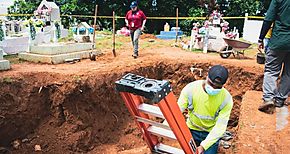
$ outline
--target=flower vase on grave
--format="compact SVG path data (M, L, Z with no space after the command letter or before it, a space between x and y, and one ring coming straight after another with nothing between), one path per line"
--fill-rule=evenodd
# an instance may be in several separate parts
M239 32L237 28L235 34L236 32L236 38L234 39L239 40Z
M56 28L54 24L52 28L53 32L53 43L57 43L58 42Z
M204 43L203 49L203 53L207 53L208 48L209 34L209 23L210 22L206 21L204 26L205 28Z
M3 50L1 45L0 48L0 60L3 60Z
M205 37L204 35L204 40L203 53L207 53L208 48L209 34L209 30L207 27L205 31L206 31Z
M4 39L5 40L7 36L7 29L4 21L2 24L2 27Z
M35 45L36 31L36 30L32 21L29 21L29 29L30 35L29 36L29 40L28 53L30 50L30 46Z
M196 49L197 48L198 40L199 42L198 35L198 28L194 28L192 31L191 39L191 43L190 47Z
M56 43L58 42L58 40L61 36L60 28L60 24L56 21L55 20L53 28L54 32L54 38L53 42Z
M2 24L1 23L0 30L0 41L3 41L5 38L5 32Z
M167 32L170 30L170 26L166 21L166 24L164 26L164 31Z

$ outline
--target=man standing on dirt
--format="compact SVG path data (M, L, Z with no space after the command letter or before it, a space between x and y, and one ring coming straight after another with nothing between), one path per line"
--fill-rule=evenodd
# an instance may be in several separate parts
M134 52L132 56L136 59L138 56L138 44L139 38L141 34L141 33L144 29L146 22L146 17L144 13L138 8L137 3L136 1L133 1L130 6L131 10L127 12L125 19L126 26L128 26L130 31L132 43L133 44Z
M228 122L233 105L232 97L230 93L223 87L227 80L228 76L228 70L224 67L220 65L215 65L209 69L208 75L206 80L201 80L192 82L185 86L182 91L178 100L179 107L180 107L183 113L188 112L187 117L187 124L196 143L198 147L198 152L208 154L216 154L218 149L219 141L222 136L226 130Z
M258 42L259 42L259 48L260 50L264 48L263 40L265 36L270 28L272 23L274 23L273 31L272 36L269 42L269 51L266 52L266 58L264 74L263 89L263 98L264 102L259 108L260 111L268 113L274 113L275 107L283 107L284 103L287 98L290 91L290 20L289 16L290 12L290 0L272 0L263 23L261 31ZM278 89L276 83L278 78L281 72L282 69L282 74ZM285 65L282 67L283 63Z

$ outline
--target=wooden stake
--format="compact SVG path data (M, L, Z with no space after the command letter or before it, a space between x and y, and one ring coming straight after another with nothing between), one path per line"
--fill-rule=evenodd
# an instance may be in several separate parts
M95 44L96 40L95 39L96 35L96 31L95 33L96 27L96 23L97 13L98 9L97 11L98 7L98 5L95 6L95 12L94 21L94 25L93 29L94 27L93 36L93 40L92 51L96 46L96 42Z
M112 49L114 57L116 57L115 46L115 13L113 10L113 51Z
M176 39L175 43L177 43L178 37L178 8L176 8Z

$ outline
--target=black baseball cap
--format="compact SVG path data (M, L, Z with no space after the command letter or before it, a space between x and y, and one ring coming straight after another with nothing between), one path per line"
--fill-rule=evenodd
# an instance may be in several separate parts
M226 82L228 78L228 71L224 66L218 65L216 65L210 68L208 73L208 77L212 82L220 85L224 85Z
M136 1L133 1L130 6L130 8L138 7L136 6L138 5Z

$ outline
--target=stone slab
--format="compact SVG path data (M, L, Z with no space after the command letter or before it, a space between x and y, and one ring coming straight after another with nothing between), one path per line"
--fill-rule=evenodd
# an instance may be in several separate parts
M28 49L28 45L14 45L16 46L11 46L3 47L3 48L6 54L7 53L8 55L12 54L16 54L22 52L26 52Z
M23 33L24 36L22 37L5 37L7 38L3 41L0 41L0 46L2 46L5 53L10 54L16 54L27 51L29 46L29 38L27 33ZM53 32L52 31L47 33L43 33L41 32L36 34L36 39L34 42L35 44L48 43L50 42ZM68 30L66 29L62 29L61 36L62 38L68 36ZM49 26L48 29L49 30L50 30Z
M43 55L31 53L19 53L18 57L23 60L29 61L37 63L41 63L56 64L60 64L65 62L65 59L72 59L77 58L84 59L89 58L89 54L93 51L80 51L78 52L69 53L54 55ZM92 52L96 54L98 54L97 55L101 53L97 51Z
M161 30L160 35L171 36L176 36L176 31L162 31ZM178 36L183 35L183 32L182 31L178 31L177 34Z
M0 60L0 71L8 70L12 67L10 67L10 62L7 60Z
M0 46L2 46L5 53L10 54L16 54L22 52L26 52L28 49L28 42L29 38L27 37L7 37L4 41L0 42Z
M159 39L168 40L172 39L176 39L176 36L171 36L161 35L157 35L155 36ZM178 36L178 39L182 37L180 36Z
M91 50L92 48L92 43L79 43L65 44L59 43L57 44L44 44L35 46L31 46L30 49L30 53L38 54L43 55L53 55L69 53L77 52L82 51Z

